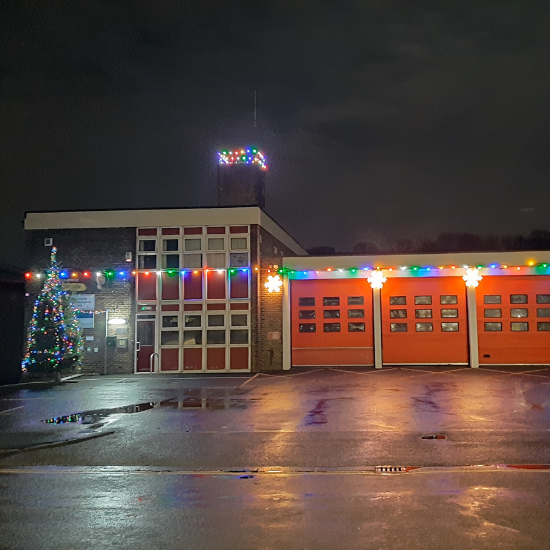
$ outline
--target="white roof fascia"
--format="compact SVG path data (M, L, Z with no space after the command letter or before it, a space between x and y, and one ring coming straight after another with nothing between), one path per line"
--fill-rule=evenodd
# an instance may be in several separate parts
M234 208L209 208L125 210L91 211L26 213L25 230L44 229L72 229L95 228L136 227L154 227L216 225L244 225L260 223L260 207L238 207Z

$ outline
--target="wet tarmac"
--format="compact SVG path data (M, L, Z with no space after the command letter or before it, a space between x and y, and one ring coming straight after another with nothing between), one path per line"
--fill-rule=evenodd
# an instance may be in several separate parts
M11 450L0 454L0 548L182 548L346 548L549 549L546 532L550 470L501 468L494 471L458 471L452 467L475 465L550 464L550 369L396 368L392 369L311 369L276 375L229 377L81 377L74 383L40 391L26 390L0 398L0 449Z
M12 549L72 550L76 548L113 549L205 549L266 550L401 549L444 550L548 549L547 514L550 503L550 474L536 472L400 474L395 475L327 474L256 474L151 472L146 470L135 472L114 468L56 469L0 475L0 513L3 523L0 533L0 548Z

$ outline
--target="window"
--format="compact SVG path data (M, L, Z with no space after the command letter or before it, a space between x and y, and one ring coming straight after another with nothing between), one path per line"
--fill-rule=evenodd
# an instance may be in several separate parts
M326 318L330 319L333 318L340 318L340 310L324 310L323 313L323 317Z
M415 305L431 305L432 303L432 296L415 296L415 302L414 300Z
M546 317L550 317L550 308L537 308L537 317L542 317L542 318Z
M390 318L393 319L407 318L407 310L405 309L393 309L391 310L390 311Z
M299 325L299 332L303 333L306 332L311 333L316 332L316 324L314 323L302 323L300 324Z
M299 318L302 319L315 319L315 310L299 310Z
M484 311L484 316L487 318L498 318L502 317L502 311L501 309L493 308L485 308Z
M484 325L485 331L502 331L502 323L500 322L485 322Z
M221 314L210 314L212 315L208 315L208 327L221 327L225 326L225 315Z
M389 301L390 305L406 305L406 296L390 296Z
M442 332L455 332L459 331L459 323L457 322L442 322L441 324L441 328Z
M528 331L529 329L529 323L527 322L511 322L511 331Z
M163 254L162 257L162 267L170 269L170 268L177 269L179 268L179 254Z
M202 316L200 314L196 315L191 315L185 314L184 317L184 326L187 327L201 327L201 318Z
M165 328L177 328L178 326L178 315L166 315L162 317L162 327Z
M339 297L323 297L323 306L339 306L340 302Z
M230 267L244 267L248 266L249 261L248 260L248 253L244 252L240 252L238 253L230 253Z
M207 330L207 344L225 344L225 330Z
M184 330L184 340L183 345L202 345L202 330Z
M240 327L244 327L248 326L248 314L231 314L230 319L231 317L231 326L233 327L237 326Z
M324 322L323 327L324 332L340 332L340 323L325 323Z
M179 243L178 239L164 239L163 242L163 251L178 251Z
M484 295L484 303L487 304L501 304L501 296L499 295Z
M246 236L241 238L231 238L231 250L245 250L248 248L247 244L247 240Z
M156 255L140 255L138 258L138 269L156 269Z
M440 304L444 305L449 304L457 304L457 296L455 295L441 295L440 298Z
M536 303L539 304L550 304L550 294L537 294L536 297Z
M364 323L350 322L352 323L348 323L348 332L365 332L365 323Z
M416 331L419 332L432 332L433 330L433 323L416 323Z
M142 252L155 252L156 250L156 240L140 240L139 243L139 251Z
M432 318L432 309L416 309L415 312L415 317L418 318Z
M315 305L315 298L313 297L300 297L299 300L299 306L302 307L314 307Z
M185 251L200 251L201 249L201 239L185 239Z
M348 318L364 318L365 314L364 309L348 309Z
M225 253L207 253L207 266L213 268L226 268L226 258Z
M511 308L511 317L528 317L528 309L526 308Z
M207 248L209 251L213 251L224 250L225 246L225 239L223 238L208 238L207 241Z
M527 295L523 294L512 294L514 295L510 295L510 303L513 304L527 304L528 300Z
M347 300L348 305L364 305L364 297L362 296L349 296Z
M179 345L179 331L162 331L161 334L161 345Z
M184 258L183 267L190 268L201 268L202 266L202 254L198 253L200 254L184 254Z
M391 323L390 326L390 331L393 332L407 332L407 323Z
M231 330L230 333L230 344L248 344L249 342L248 338L249 332L248 330Z
M550 322L538 322L537 325L537 330L540 331L550 331Z
M458 309L441 309L441 317L444 318L457 318L458 316Z

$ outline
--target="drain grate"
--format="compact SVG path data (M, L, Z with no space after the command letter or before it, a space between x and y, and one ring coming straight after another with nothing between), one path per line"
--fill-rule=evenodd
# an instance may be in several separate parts
M405 472L409 471L407 467L389 466L377 466L376 468L376 472L385 473L390 473Z

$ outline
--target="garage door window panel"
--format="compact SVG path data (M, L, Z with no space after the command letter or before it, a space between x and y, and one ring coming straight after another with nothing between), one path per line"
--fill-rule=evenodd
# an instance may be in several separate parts
M407 318L407 310L405 309L394 309L390 310L390 318L393 319L398 319Z
M528 296L525 294L514 294L510 295L510 303L513 304L527 304L528 302Z
M441 317L444 318L458 318L458 309L441 309Z
M432 310L430 309L416 309L415 312L415 317L418 318L432 318Z
M426 295L424 296L415 296L415 297L414 301L415 305L431 305L432 303L432 296Z
M458 304L457 295L441 295L440 298L440 304L442 305L453 304Z

